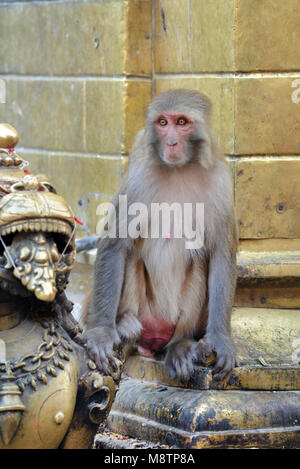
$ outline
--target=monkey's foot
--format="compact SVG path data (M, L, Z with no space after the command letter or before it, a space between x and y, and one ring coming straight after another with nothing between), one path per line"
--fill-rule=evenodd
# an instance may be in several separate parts
M201 346L196 341L188 339L183 339L175 343L168 345L167 349L167 353L165 359L165 367L168 374L171 378L175 378L176 374L182 382L187 382L191 377L194 371L195 367L195 363L199 362L201 350Z
M234 367L238 365L236 355L235 347L230 338L222 336L223 337L212 336L208 334L203 338L202 347L202 361L209 360L211 363L211 358L214 361L213 376L216 381L221 381L225 379L228 379ZM203 348L203 341L204 343L204 351Z

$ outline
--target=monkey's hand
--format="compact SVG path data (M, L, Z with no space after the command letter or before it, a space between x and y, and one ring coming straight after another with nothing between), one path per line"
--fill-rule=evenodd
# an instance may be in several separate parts
M187 382L190 378L194 370L194 364L199 361L200 352L201 348L197 342L193 340L187 339L182 339L178 341L167 346L167 351L165 359L165 367L168 374L171 378L179 377L182 382Z
M208 333L204 336L203 340L205 344L204 356L207 358L214 353L216 354L216 359L215 364L213 370L213 376L216 381L221 381L225 379L228 379L234 367L238 364L236 356L235 346L229 337L224 335L213 335Z
M117 364L113 355L113 347L119 345L120 341L119 335L115 329L111 327L96 327L89 330L84 334L84 338L86 342L86 346L88 355L95 363L98 369L105 374L110 375L110 365L115 371L117 368Z

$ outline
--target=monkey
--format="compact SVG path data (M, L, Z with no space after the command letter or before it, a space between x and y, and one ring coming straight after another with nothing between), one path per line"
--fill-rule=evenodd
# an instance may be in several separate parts
M232 187L228 166L210 127L211 102L205 95L197 91L182 89L172 89L155 96L148 107L145 128L138 133L132 147L126 176L114 200L118 228L113 236L102 238L98 246L94 272L94 280L87 331L85 337L89 355L105 373L109 373L109 366L114 367L113 348L123 343L135 343L140 353L147 357L156 357L163 353L165 369L171 378L178 377L183 383L190 379L197 363L214 353L216 358L212 373L216 381L227 379L237 363L235 347L231 335L231 314L236 282L236 256L238 237ZM185 203L202 203L204 208L203 239L201 247L186 249L185 234L153 238L140 232L136 237L120 237L121 226L129 226L133 216L124 219L120 215L120 195L127 197L128 206L137 202L145 204L149 209L148 214L140 219L145 231L151 226L150 204L177 203L182 208ZM195 226L197 216L193 213L192 220ZM172 219L172 228L174 232L175 223Z

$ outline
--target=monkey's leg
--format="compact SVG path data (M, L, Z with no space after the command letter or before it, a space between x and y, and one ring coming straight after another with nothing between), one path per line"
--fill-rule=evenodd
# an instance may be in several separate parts
M138 259L137 255L132 254L128 261L127 259L125 277L121 297L116 323L118 334L122 341L131 342L138 338L142 330L142 326L138 318L139 309L141 304L145 303L145 285L143 267L143 262Z
M207 286L206 275L206 265L204 261L199 261L198 263L194 263L189 271L185 282L181 304L181 313L172 338L167 346L167 351L165 359L165 364L166 370L170 377L173 378L177 375L184 383L189 380L195 368L195 363L200 361L202 352L201 345L193 338L204 333L207 319L206 292Z

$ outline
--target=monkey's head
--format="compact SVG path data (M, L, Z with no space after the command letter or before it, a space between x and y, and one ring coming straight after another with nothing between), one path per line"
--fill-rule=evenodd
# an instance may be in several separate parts
M193 161L197 161L206 167L209 163L211 142L211 138L208 124L211 104L207 97L198 92L184 89L173 89L162 93L153 99L149 106L146 133L152 156L168 166L182 166Z

